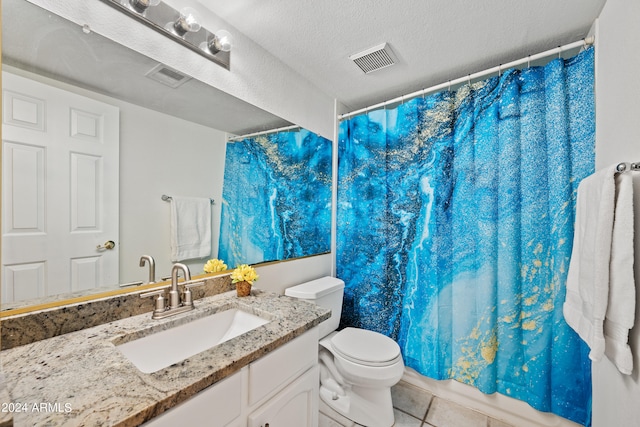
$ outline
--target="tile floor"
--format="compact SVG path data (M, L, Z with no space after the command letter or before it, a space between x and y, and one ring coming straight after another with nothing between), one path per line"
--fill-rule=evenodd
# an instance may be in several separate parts
M394 405L395 419L394 427L514 427L509 424L489 417L483 414L432 395L428 392L401 381L398 385L392 388L392 397ZM334 416L335 420L322 413L322 401L318 427L352 427L356 425L343 418Z

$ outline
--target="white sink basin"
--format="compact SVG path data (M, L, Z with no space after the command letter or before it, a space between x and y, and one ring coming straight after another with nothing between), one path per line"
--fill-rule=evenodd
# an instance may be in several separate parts
M188 358L256 328L269 322L269 320L236 308L232 308L207 316L127 342L117 345L118 349L141 371L145 373L152 373Z

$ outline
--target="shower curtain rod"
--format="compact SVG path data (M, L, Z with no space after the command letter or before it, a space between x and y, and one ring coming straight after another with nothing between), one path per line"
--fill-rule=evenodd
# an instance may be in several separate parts
M275 129L257 132L238 136L229 137L227 141L238 141L247 138L274 133L276 133L301 128L297 125L288 126Z
M361 109L344 114L338 115L338 120L343 120L353 116L393 104L401 102L420 96L447 88L460 83L464 83L482 77L492 74L499 73L504 70L532 61L558 54L571 49L594 44L595 40L594 35L581 40L561 46L533 55L528 56L514 61L474 73L427 88Z

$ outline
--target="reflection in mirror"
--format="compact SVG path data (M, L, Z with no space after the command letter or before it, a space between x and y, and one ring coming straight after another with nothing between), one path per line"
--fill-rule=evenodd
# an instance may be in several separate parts
M227 144L219 251L219 257L232 266L242 263L253 263L302 257L330 251L331 205L331 141L306 130L296 128L238 139Z
M286 121L181 73L23 0L2 0L3 129L2 308L6 309L119 288L118 284L148 282L148 264L141 268L140 257L147 254L154 258L157 280L170 275L170 204L162 200L162 195L182 196L214 199L211 209L211 256L186 262L194 274L199 274L206 259L217 257L221 214L227 134L242 135L292 125ZM95 150L108 145L108 155ZM313 166L300 164L303 171ZM246 249L239 248L240 259Z

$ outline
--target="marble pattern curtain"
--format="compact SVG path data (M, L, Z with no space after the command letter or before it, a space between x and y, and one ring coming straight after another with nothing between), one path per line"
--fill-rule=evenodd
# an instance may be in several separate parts
M547 66L505 71L503 75L410 101L391 109L373 111L342 122L339 135L339 163L337 233L337 273L346 283L343 324L381 332L399 341L406 364L426 376L438 379L455 379L489 393L498 392L525 401L538 410L549 411L587 426L590 422L591 378L587 347L566 324L561 313L572 242L576 189L580 180L594 171L595 125L593 47L574 57L552 60Z
M299 129L256 136L227 144L223 190L218 257L223 260L232 268L241 263L253 264L268 261L288 259L329 252L331 235L331 173L332 145L331 141L305 129Z

